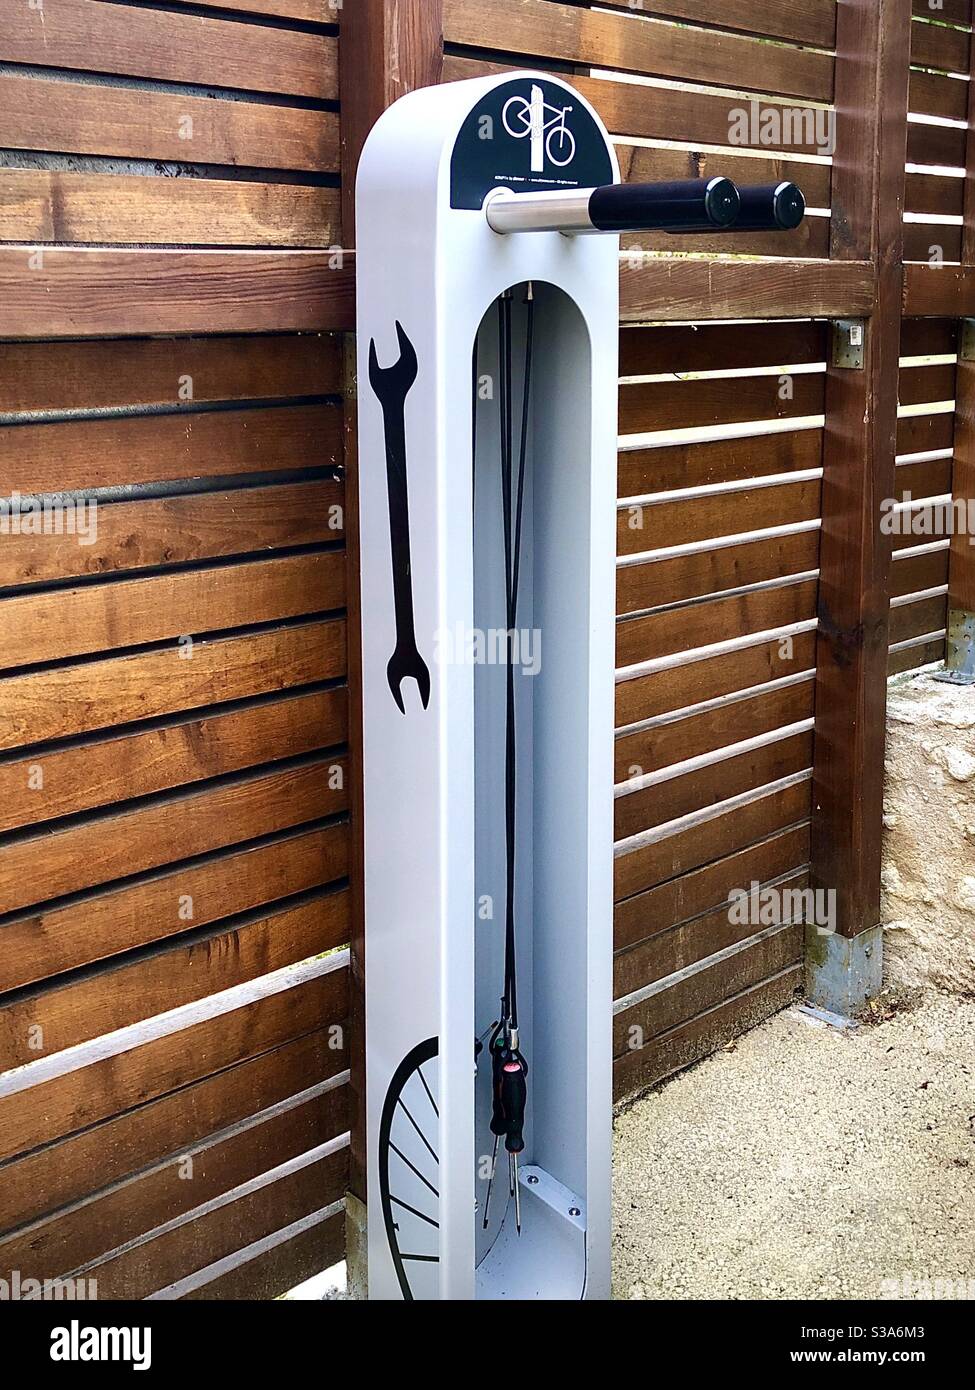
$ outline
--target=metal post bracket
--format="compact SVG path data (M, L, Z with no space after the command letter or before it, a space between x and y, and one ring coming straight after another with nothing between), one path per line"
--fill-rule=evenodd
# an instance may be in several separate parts
M865 364L865 352L867 325L865 319L838 319L833 321L831 365L835 368L862 370Z
M949 684L968 686L975 684L975 612L956 608L948 611L946 660L945 669L934 674L934 679Z
M959 360L963 362L975 362L975 318L962 318L961 323L961 328L959 344Z

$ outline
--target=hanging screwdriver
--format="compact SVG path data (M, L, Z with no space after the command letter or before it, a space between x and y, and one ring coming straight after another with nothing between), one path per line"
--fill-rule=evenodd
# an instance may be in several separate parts
M509 1155L509 1169L516 1210L516 1228L519 1235L521 1231L520 1191L518 1169L518 1156L525 1148L523 1132L527 1098L527 1064L518 1050L509 1051L503 1064L501 1092L502 1107L507 1125L505 1148Z
M492 1116L490 1126L491 1131L494 1136L494 1145L483 1220L483 1229L487 1229L489 1222L490 1203L495 1178L498 1152L501 1138L507 1136L508 1128L503 1105L503 1070L508 1055L504 1037L504 1021L500 1020L497 1024L488 1044L492 1067Z

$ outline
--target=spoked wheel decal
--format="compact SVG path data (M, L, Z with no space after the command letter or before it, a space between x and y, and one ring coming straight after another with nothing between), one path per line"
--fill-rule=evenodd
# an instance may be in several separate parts
M439 1112L435 1096L438 1087L437 1064L439 1041L435 1036L417 1045L401 1061L392 1078L383 1104L378 1141L380 1196L385 1229L392 1259L404 1300L414 1301L426 1266L439 1264Z

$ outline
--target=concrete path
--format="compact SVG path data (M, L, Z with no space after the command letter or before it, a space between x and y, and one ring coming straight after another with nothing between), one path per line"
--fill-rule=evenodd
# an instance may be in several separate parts
M616 1118L615 1169L614 1294L621 1299L839 1299L942 1296L975 1298L975 1000L937 994L922 995L850 1034L810 1024L790 1009L626 1109Z

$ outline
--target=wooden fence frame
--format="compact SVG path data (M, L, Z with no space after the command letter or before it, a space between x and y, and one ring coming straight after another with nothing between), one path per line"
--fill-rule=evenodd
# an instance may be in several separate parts
M892 540L880 532L880 502L894 494L900 331L903 316L975 314L975 135L969 132L963 264L959 269L903 263L912 0L838 0L836 48L837 126L829 261L728 262L666 261L621 270L621 317L624 322L796 316L865 321L865 359L862 371L828 364L827 373L813 788L812 883L836 892L838 933L846 941L874 931L880 923L883 784ZM342 104L342 173L346 240L353 241L355 168L364 139L381 111L402 93L439 81L444 66L443 0L361 0L344 15L339 63ZM975 365L959 366L959 428L956 483L970 495L975 487ZM975 608L970 551L952 546L952 604ZM352 1192L365 1196L360 1107L353 1147ZM360 989L363 966L361 919L353 941L353 980Z
M970 90L961 266L904 264L904 220L912 18L929 14L921 0L838 0L835 77L837 124L829 260L720 261L661 259L621 267L622 322L792 318L864 321L865 365L856 371L830 363L827 370L813 774L812 879L815 886L836 890L840 944L867 940L880 924L883 766L891 585L891 540L880 532L880 501L894 495L900 329L906 318L975 318L975 85ZM351 1190L364 1198L364 943L361 892L361 788L354 754L358 747L358 632L355 393L353 342L355 277L355 170L364 139L382 111L405 92L443 80L446 0L348 0L339 12L338 74L343 251L155 249L61 247L0 246L0 333L5 338L41 339L136 335L338 331L347 334L345 430L352 834L351 1063L355 1118L352 1127ZM954 485L955 497L975 498L975 362L958 361ZM955 610L975 611L975 557L965 537L954 537L950 550L949 605Z

